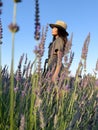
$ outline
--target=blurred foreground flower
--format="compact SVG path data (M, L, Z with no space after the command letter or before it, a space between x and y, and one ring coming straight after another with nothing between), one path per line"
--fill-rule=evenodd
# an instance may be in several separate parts
M1 16L2 12L1 8L3 5L2 1L0 0L0 14Z
M98 60L97 58L96 66L95 70L98 71Z
M1 20L0 18L0 44L2 44L2 34L3 30Z
M4 6L3 5L2 1L0 0L0 7Z
M19 26L16 25L18 24L14 24L12 23L8 26L10 30L12 33L15 33L19 31Z
M40 18L39 13L39 5L38 0L36 0L35 3L35 27L34 38L37 40L41 39L40 38L40 27L39 16Z
M14 0L15 3L21 2L21 0Z

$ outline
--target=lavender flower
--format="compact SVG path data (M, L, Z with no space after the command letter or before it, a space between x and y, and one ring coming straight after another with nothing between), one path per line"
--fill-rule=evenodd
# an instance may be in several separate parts
M3 5L2 1L0 0L0 7L4 6ZM2 14L2 10L0 8L0 16Z
M16 88L15 86L14 91L16 94L19 88L17 87Z
M69 69L72 63L74 57L74 53L70 52L70 57L68 65L68 69Z
M81 71L83 66L82 62L80 60L78 67L76 71L75 78L76 76L76 80L78 80L78 75L81 75Z
M88 76L85 76L82 81L81 83L81 87L85 88L85 86L86 88L89 82Z
M20 81L22 76L21 75L21 68L18 68L16 77L16 81L19 82Z
M84 60L84 70L86 73L86 62L87 58L88 48L90 40L90 32L84 42L84 44L82 50L81 59Z
M44 116L42 110L39 111L40 121L40 126L43 130L45 126Z
M35 46L34 53L36 54L37 58L37 72L40 73L42 69L41 66L41 60L44 53L44 48L46 37L46 35L48 30L48 26L47 24L46 29L44 33L44 28L42 29L42 33L41 40L38 46Z
M4 6L3 5L2 1L0 0L0 7Z
M42 102L41 98L37 95L36 97L35 106L36 108L40 108L40 107L42 103Z
M25 59L25 65L27 62L28 58L27 57L27 53Z
M29 75L29 74L30 62L31 64L30 60L29 62L26 69L26 77L30 76Z
M81 58L85 60L86 60L88 51L88 48L90 40L90 32L84 42L84 44L82 50Z
M16 75L16 81L20 81L21 79L21 67L24 56L24 53L20 58L20 59L17 72Z
M20 57L19 66L21 66L24 56L24 54Z
M2 37L3 27L2 29L1 17L0 20L0 44L2 44Z
M0 8L0 16L2 14L2 10Z
M96 66L95 70L98 71L98 60L97 58Z
M40 39L40 27L39 16L40 18L39 13L39 5L38 0L35 0L35 28L34 37L37 41L38 40Z
M25 61L23 69L23 77L25 75L26 71L26 65L28 60L27 55L26 53Z
M22 96L23 98L26 94L25 90L23 90L22 92Z
M68 54L72 46L73 33L72 33L70 38L67 42L65 48L65 50L64 55Z
M69 92L70 91L70 87L68 83L67 85L64 85L63 88L66 92Z
M40 51L38 46L35 46L34 52L36 55L40 54Z

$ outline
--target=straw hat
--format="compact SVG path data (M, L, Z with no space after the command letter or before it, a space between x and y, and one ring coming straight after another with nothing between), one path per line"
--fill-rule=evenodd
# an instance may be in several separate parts
M56 23L54 24L49 24L51 28L56 27L61 29L68 35L69 35L67 31L66 32L67 26L67 24L65 22L61 21L56 21Z

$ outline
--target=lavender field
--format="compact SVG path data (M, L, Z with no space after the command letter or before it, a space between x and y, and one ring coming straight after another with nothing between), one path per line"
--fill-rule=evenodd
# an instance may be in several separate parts
M71 76L70 68L72 64L74 57L74 52L72 52L73 33L68 40L63 60L64 64L64 69L61 74L54 84L51 80L52 70L45 75L47 76L43 78L42 58L44 55L45 43L47 36L48 28L48 24L40 32L39 9L39 5L38 0L36 0L35 4L36 8L35 15L36 16L34 38L35 36L35 41L39 41L34 50L35 58L32 62L29 60L27 54L22 54L20 57L19 63L15 72L14 69L14 58L15 60L14 54L15 34L19 32L19 27L16 23L16 17L13 17L13 21L8 27L12 34L12 45L11 70L9 71L8 65L2 66L1 61L2 34L3 30L2 25L2 19L0 19L0 130L98 130L98 80L97 76L98 70L98 59L95 64L94 74L86 73L87 55L89 52L88 48L90 43L90 34L89 32L84 41L79 64L75 74L75 76ZM21 3L21 0L13 0L14 6L14 11L13 16L16 12L16 5ZM4 2L0 1L0 10L3 6L3 3Z

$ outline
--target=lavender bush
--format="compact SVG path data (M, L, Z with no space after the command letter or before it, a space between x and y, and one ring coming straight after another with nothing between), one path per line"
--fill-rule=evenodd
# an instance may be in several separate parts
M7 65L3 67L0 61L0 130L97 130L98 128L98 80L97 76L98 68L98 60L97 60L95 69L93 74L86 74L86 63L88 51L90 40L90 32L87 36L84 42L81 55L80 61L74 77L69 76L71 72L70 67L74 58L74 54L71 49L72 45L73 33L68 40L67 45L65 49L64 60L64 69L61 74L60 78L58 78L54 85L50 78L52 71L47 73L46 77L43 78L43 68L41 68L42 57L44 56L44 47L48 29L48 25L42 29L42 33L40 33L39 26L40 26L39 17L39 7L38 0L36 0L36 24L34 36L36 40L40 40L39 44L35 47L34 51L35 55L35 60L32 62L28 60L27 54L23 54L20 59L16 72L13 71L14 65L14 41L15 33L20 30L16 23L16 19L13 19L13 22L9 26L9 28L12 33L12 53L11 68L10 73ZM14 16L16 11L16 6L20 0L14 0ZM0 8L2 5L0 0L0 2ZM0 44L1 47L1 41Z

